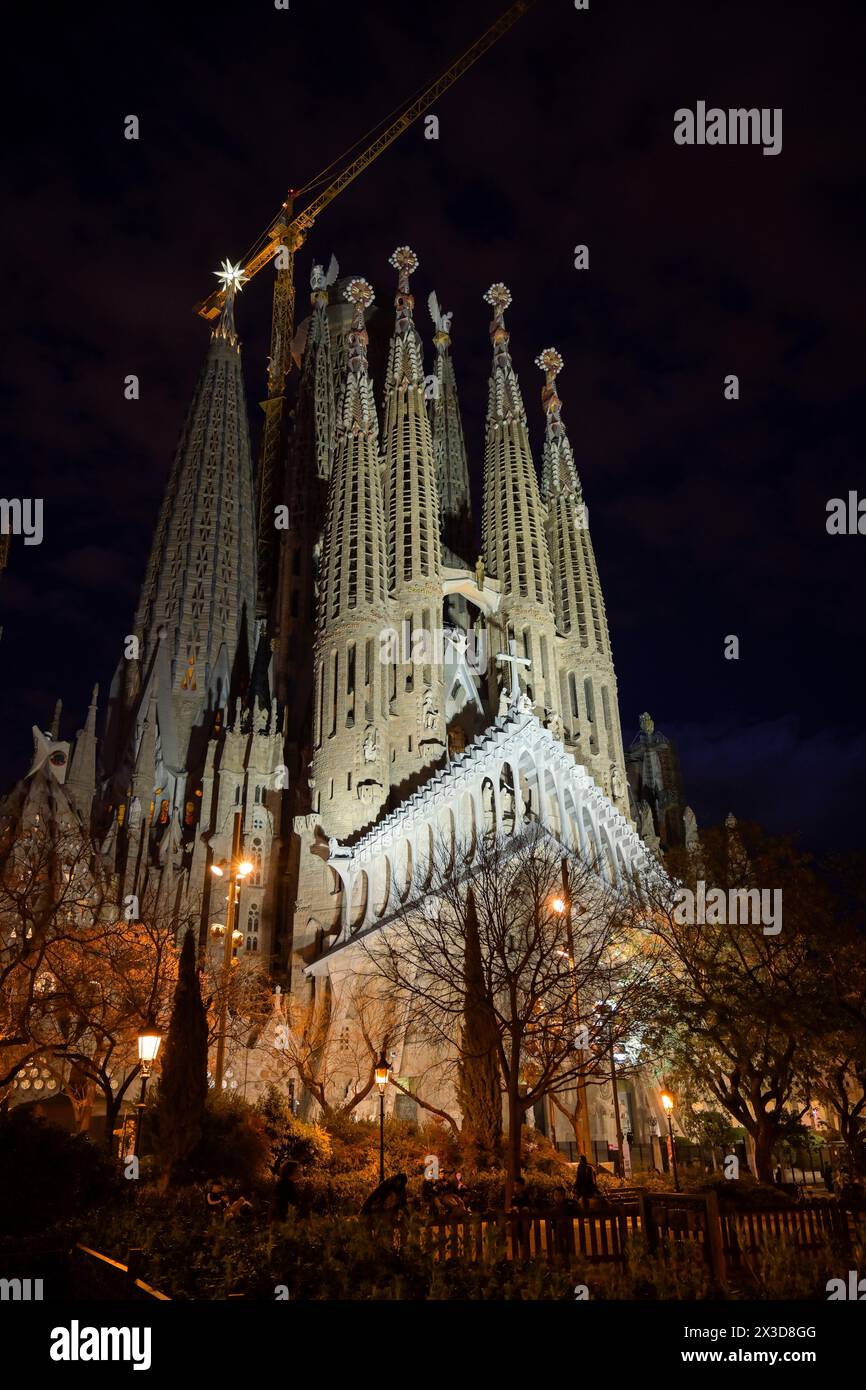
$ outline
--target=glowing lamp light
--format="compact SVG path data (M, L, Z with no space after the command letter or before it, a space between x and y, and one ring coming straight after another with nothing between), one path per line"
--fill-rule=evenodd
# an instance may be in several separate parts
M220 877L224 875L224 868L219 864L212 864L210 867L213 874Z
M161 1031L153 1026L147 1026L140 1031L137 1039L139 1060L141 1064L143 1075L148 1075L158 1055L162 1039Z
M565 913L566 909L566 904L563 898L559 897L554 897L551 903L551 906L554 912L561 915Z
M239 878L246 877L254 871L255 865L248 861L244 861L237 867L237 877Z
M383 1051L375 1069L375 1081L381 1095L384 1095L385 1088L389 1079L390 1067Z
M663 1092L660 1097L661 1103L665 1111L669 1113L674 1107L674 1101L670 1094L666 1092Z

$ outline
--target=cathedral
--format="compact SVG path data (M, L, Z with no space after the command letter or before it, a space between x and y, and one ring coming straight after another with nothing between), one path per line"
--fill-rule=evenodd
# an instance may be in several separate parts
M202 950L213 950L211 923L225 914L225 888L209 871L240 845L253 870L238 886L235 957L255 958L284 995L309 997L326 986L338 1001L361 936L387 923L412 894L423 894L434 844L445 836L470 848L482 835L514 833L533 820L594 863L611 886L683 836L679 769L649 723L625 755L610 637L582 489L558 391L563 359L552 346L539 352L535 419L527 409L510 352L509 289L497 282L488 289L490 365L483 462L483 509L479 555L452 345L452 318L431 292L422 321L412 289L419 258L405 245L390 255L393 291L375 293L368 280L312 266L309 310L293 339L290 412L273 515L259 513L235 314L243 276L227 262L221 277L226 293L173 461L136 610L102 711L96 686L85 725L71 746L40 730L27 796L51 794L94 837L116 900L197 920ZM655 1113L648 1092L635 1084L628 1099L627 1129L643 1129ZM538 467L529 439L535 431L543 440ZM397 1056L394 1069L407 1076L412 1064ZM264 537L272 569L259 564Z

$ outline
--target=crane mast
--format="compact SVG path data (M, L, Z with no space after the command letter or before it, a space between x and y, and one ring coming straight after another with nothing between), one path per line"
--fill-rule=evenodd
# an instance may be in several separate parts
M350 161L318 196L297 214L294 210L294 191L290 189L279 216L260 240L265 243L242 266L249 280L274 258L277 262L273 294L272 323L266 400L262 402L265 419L260 449L258 480L258 618L268 618L273 581L275 534L272 522L275 494L286 431L286 378L290 368L295 312L294 258L322 210L348 186L476 61L530 9L535 0L516 0L475 42L392 121L366 149ZM204 319L213 319L220 313L225 292L217 290L194 308Z

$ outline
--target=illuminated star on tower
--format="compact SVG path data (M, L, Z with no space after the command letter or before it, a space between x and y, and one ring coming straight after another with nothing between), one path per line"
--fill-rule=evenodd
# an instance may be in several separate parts
M226 257L220 270L214 273L216 277L221 283L221 288L227 293L234 293L239 292L250 278L240 264L234 265Z

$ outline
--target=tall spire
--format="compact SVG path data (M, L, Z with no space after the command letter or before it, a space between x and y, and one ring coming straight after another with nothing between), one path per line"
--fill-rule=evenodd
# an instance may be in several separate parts
M93 688L84 728L77 734L67 780L67 785L86 822L88 823L96 787L96 763L97 745L96 722L99 687L98 683Z
M327 273L321 264L313 264L310 280L311 312L299 331L298 342L303 353L294 418L294 427L289 441L285 501L288 511L288 528L280 533L275 631L277 639L275 664L276 692L289 711L289 729L295 732L308 725L312 670L305 656L312 648L315 621L314 584L314 554L323 526L327 487L332 468L336 431L336 410L331 338L328 312L329 290L339 271L333 255Z
M255 614L255 534L252 468L240 349L234 325L234 300L246 277L227 260L217 275L226 288L225 301L189 411L168 482L134 624L141 646L140 672L143 680L155 653L160 627L165 627L170 693L176 727L175 757L183 760L191 729L206 705L227 706L231 670L242 651L241 662L249 662L251 624ZM262 518L262 524L273 524L273 518Z
M434 385L429 410L440 502L444 563L460 568L470 567L475 550L468 464L451 350L451 313L442 313L435 291L427 300L435 330L433 340L436 350Z
M543 494L547 509L547 529L557 630L561 636L559 661L563 690L562 711L568 736L592 774L625 815L630 815L615 676L604 604L588 523L587 512L572 450L562 417L562 405L556 381L564 362L556 348L547 348L534 360L546 377L541 395L546 421L542 476Z
M533 666L521 677L539 713L560 711L560 694L555 663L553 602L544 515L535 467L530 450L525 409L509 349L509 338L503 315L512 298L505 285L496 282L483 297L494 310L490 329L493 351L487 410L484 482L483 540L485 569L501 583L501 640L516 639L521 655L529 659Z
M391 713L401 722L392 729L391 787L396 788L445 754L443 664L435 659L434 634L440 625L442 602L439 506L432 438L424 394L423 348L414 320L414 302L409 278L420 262L411 247L400 246L389 259L398 274L394 330L390 346L386 383L383 452L386 468L386 503L391 594L403 635L404 652L410 658L392 666ZM412 662L415 634L426 633L427 661Z
M214 273L225 293L224 301L218 322L212 334L213 338L223 340L233 347L238 347L238 341L234 320L234 306L235 298L249 278L240 265L233 265L226 257L220 270Z
M348 284L344 294L352 307L352 322L347 338L347 374L337 415L337 441L328 492L318 599L318 620L315 650L315 687L312 788L315 808L328 835L345 836L374 820L385 801L388 781L387 723L389 715L386 665L380 660L382 630L389 622L385 520L381 488L378 425L373 389L368 373L365 313L374 296L368 281L358 277Z

